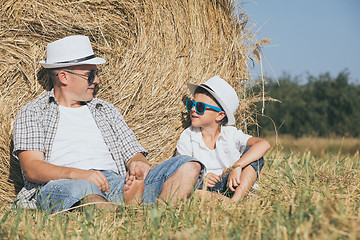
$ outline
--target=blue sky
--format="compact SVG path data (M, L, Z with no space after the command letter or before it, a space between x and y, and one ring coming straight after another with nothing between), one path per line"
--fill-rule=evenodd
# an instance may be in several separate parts
M259 30L257 37L258 41L265 36L271 40L271 45L263 48L264 55L268 62L263 61L263 68L266 75L274 78L275 76L280 77L284 72L289 73L293 76L297 76L306 81L308 74L316 76L322 73L329 72L333 77L346 68L350 73L350 81L360 84L360 0L251 0L246 2L237 0L248 15L257 25L252 30ZM256 67L252 72L254 74L260 74L260 67Z

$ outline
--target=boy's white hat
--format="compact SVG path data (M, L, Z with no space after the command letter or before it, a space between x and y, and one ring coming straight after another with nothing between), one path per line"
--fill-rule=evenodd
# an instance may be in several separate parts
M239 105L238 97L234 89L224 80L218 76L214 76L208 80L204 83L199 85L198 84L188 83L188 88L193 96L197 87L201 87L205 89L218 101L222 108L225 112L228 118L228 121L227 125L235 125L235 119L234 114Z
M106 63L104 59L95 56L89 39L87 36L77 35L69 36L52 42L47 45L47 54L46 52L47 59L39 63L45 68L55 68L86 64L90 64L94 65Z

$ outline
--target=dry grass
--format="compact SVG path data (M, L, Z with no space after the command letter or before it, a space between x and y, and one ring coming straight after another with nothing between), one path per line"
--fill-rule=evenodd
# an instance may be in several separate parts
M10 159L12 123L19 108L51 87L44 72L38 61L45 59L45 49L47 43L69 35L81 34L90 36L96 54L106 59L107 63L100 67L102 83L97 96L113 103L121 110L128 124L134 131L139 141L150 153L149 158L152 164L156 164L172 156L176 142L181 132L187 125L187 121L183 101L189 94L185 84L189 81L200 83L216 74L227 80L238 91L241 104L238 113L239 127L246 129L247 125L254 123L250 113L252 104L259 100L262 96L252 96L246 89L246 84L252 81L247 68L247 64L253 51L259 49L254 40L254 33L249 30L246 13L235 14L233 4L228 0L213 1L203 0L175 1L159 0L86 0L82 1L64 0L55 1L37 0L3 0L0 5L0 105L0 158L0 200L8 202L15 196L14 181L19 179L20 174L15 162Z
M25 211L20 209L9 211L8 205L0 205L0 238L7 239L11 238L44 239L173 239L324 239L358 239L360 232L360 167L359 156L343 156L326 155L322 157L316 157L309 152L287 154L277 151L272 151L265 156L266 162L259 181L261 191L249 198L245 199L234 205L216 202L202 202L198 199L192 198L169 207L160 206L120 207L117 213L100 212L88 209L83 212L76 212L48 215L42 211Z

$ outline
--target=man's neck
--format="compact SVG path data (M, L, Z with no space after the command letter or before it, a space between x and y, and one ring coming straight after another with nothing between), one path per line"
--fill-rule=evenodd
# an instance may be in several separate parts
M80 101L71 100L73 99L69 96L67 96L66 92L65 92L60 88L54 88L54 96L59 105L66 107L68 107L75 108L80 107L84 105L84 102Z

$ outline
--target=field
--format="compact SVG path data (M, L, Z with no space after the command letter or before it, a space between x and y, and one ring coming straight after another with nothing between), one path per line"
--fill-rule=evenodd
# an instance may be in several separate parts
M327 140L330 147L325 146L326 139L307 138L307 140L285 138L280 141L281 145L273 146L272 151L266 154L266 163L258 183L262 189L236 204L222 204L216 201L203 202L194 197L185 201L166 206L162 205L157 206L121 207L115 212L110 212L95 210L89 207L84 210L50 215L44 212L36 210L9 210L8 203L0 205L0 239L7 239L225 239L359 239L360 233L360 184L359 139L339 139ZM355 153L340 151L351 144L355 146Z

